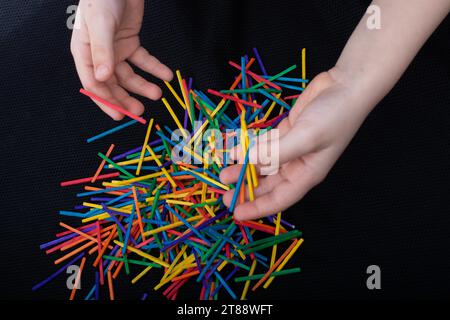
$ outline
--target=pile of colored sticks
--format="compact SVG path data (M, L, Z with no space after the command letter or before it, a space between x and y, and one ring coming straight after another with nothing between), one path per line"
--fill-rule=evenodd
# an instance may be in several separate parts
M254 291L261 286L267 288L277 277L300 272L298 267L284 268L303 242L301 232L281 218L281 213L255 221L237 221L233 219L233 211L237 203L244 201L244 188L248 189L252 201L253 189L258 187L258 178L254 164L248 162L248 151L251 145L247 132L252 127L259 135L272 129L287 116L296 99L308 82L305 78L305 49L302 50L302 68L297 77L295 65L275 74L268 74L256 49L253 57L243 56L240 63L228 62L238 72L229 90L208 90L209 95L192 87L192 79L183 79L177 70L177 87L165 82L179 110L185 112L182 124L166 98L161 99L180 131L192 138L182 147L198 162L173 161L172 153L177 143L170 138L173 132L167 125L160 126L152 119L147 121L82 89L82 93L118 111L133 119L114 128L88 139L89 143L140 123L148 127L141 146L118 154L113 143L105 153L98 153L100 165L93 176L61 183L61 186L82 185L84 189L75 196L83 200L82 204L68 211L60 211L60 215L80 219L80 224L76 227L60 221L63 231L57 234L56 239L39 246L48 254L59 255L54 262L60 268L49 277L34 286L32 290L37 290L60 275L66 284L68 267L77 266L69 299L74 299L80 285L87 291L77 299L97 300L107 297L115 299L115 281L120 275L129 278L132 284L144 281L149 289L141 298L150 298L160 288L167 299L175 300L188 281L199 288L198 297L203 300L218 299L219 294L236 299L245 299L250 288ZM217 129L225 135L225 129L241 129L240 144L245 158L237 184L225 185L218 178L220 171L228 165L222 158L212 155L215 147L211 138L201 153L189 148L207 129ZM227 208L222 201L223 194L229 189L235 189L231 206ZM161 277L155 284L155 276L144 278L151 271ZM89 273L86 266L94 267ZM202 124L196 129L195 122Z

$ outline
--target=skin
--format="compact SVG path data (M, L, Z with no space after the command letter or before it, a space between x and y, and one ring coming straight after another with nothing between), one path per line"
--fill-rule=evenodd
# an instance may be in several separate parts
M279 145L281 166L277 174L259 178L260 185L255 191L255 200L246 202L237 206L234 212L235 218L239 220L255 219L282 211L302 199L305 194L324 179L370 112L376 105L394 86L424 43L448 13L450 9L450 0L435 0L432 5L427 0L376 0L372 2L381 8L381 30L368 30L366 23L367 16L363 17L351 36L335 66L330 70L316 76L298 100L288 118L279 124L280 134ZM239 164L224 169L220 176L223 183L236 183L240 168ZM224 196L224 203L229 206L234 190L230 190Z
M71 48L78 74L84 88L114 104L119 105L137 115L141 115L144 111L144 105L136 99L130 96L128 91L156 101L161 97L162 93L159 87L136 74L131 67L130 63L160 79L168 81L172 80L173 74L171 70L141 46L139 36L142 24L144 11L144 0L80 0L76 23L80 28L75 28L72 35ZM101 109L115 120L120 120L124 118L122 114L101 104L97 103Z
M299 98L289 115L278 127L280 131L279 147L280 167L277 174L259 177L259 186L255 190L255 201L246 201L235 208L234 215L237 220L254 219L276 213L286 209L303 198L305 194L324 179L370 112L392 88L404 72L424 43L450 11L450 0L434 0L431 6L429 0L376 0L371 3L381 8L381 30L368 30L366 23L368 16L364 16L352 34L335 66L331 69L316 76ZM84 37L74 34L73 51L78 53L75 59L80 77L84 85L96 90L99 95L108 99L107 90L113 78L102 82L104 78L94 77L94 70L99 65L95 58L89 61L91 48L97 48L88 36L88 32L84 31ZM237 182L241 166L235 165L224 169L220 176L222 182L227 184ZM137 23L130 31L124 28L125 40L115 40L119 44L126 41L139 48ZM124 54L117 54L119 63L128 59L146 71L151 72L142 67L142 60L133 58L136 51L126 50L128 46L123 45ZM163 78L172 74L162 65L150 69L152 73ZM141 9L142 1L124 1L114 0L118 3L134 3L136 12ZM229 207L234 190L230 190L224 196L223 202ZM85 30L95 29L94 20L87 19ZM130 24L139 22L139 28L143 16L131 10L140 20L127 20ZM136 88L125 81L117 82L127 89ZM113 15L119 17L125 16L118 6ZM129 105L130 110L140 110L134 102ZM116 118L120 116L103 107L106 112ZM105 0L96 0L96 3L112 2ZM92 1L81 1L84 7ZM258 144L251 152L257 154ZM99 42L105 41L105 36L99 37ZM167 71L159 73L155 74L155 69ZM104 11L96 11L99 15L104 15ZM109 34L106 27L101 32ZM115 45L116 51L122 53L117 48L121 45Z

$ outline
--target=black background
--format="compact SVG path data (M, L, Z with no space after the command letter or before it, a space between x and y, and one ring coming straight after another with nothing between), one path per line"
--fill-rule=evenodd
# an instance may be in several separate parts
M298 204L285 213L285 217L304 232L305 242L293 261L302 267L302 273L275 281L269 290L262 290L249 298L284 299L309 299L448 298L450 279L449 143L450 139L450 48L449 44L450 22L448 17L420 52L399 83L372 113L327 178ZM55 270L52 259L39 250L38 245L51 239L58 229L59 209L68 209L76 204L75 194L79 187L61 189L58 182L88 175L98 166L97 151L105 151L109 143L114 142L123 150L140 145L145 128L139 128L87 145L85 139L116 124L77 91L80 85L69 50L70 32L66 26L66 8L75 1L55 0L0 2L0 182L0 297L4 299L66 299L69 294L62 276L34 294L30 288ZM269 74L300 62L300 49L308 48L308 78L332 67L369 2L349 0L293 1L181 1L147 1L142 37L142 44L173 69L180 69L185 76L192 76L200 88L224 88L234 76L227 63L258 47ZM148 277L136 289L124 283L116 294L119 299L137 299L155 283L156 278ZM373 264L380 265L382 272L382 290L371 291L366 288L366 267ZM151 114L162 123L170 122L160 102L145 101L147 119ZM199 295L185 289L181 296L195 298ZM161 294L152 292L150 298L159 299Z

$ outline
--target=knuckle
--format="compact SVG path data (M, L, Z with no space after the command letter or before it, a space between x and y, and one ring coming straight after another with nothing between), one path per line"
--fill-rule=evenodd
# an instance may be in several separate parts
M140 77L138 77L134 80L135 82L135 86L140 89L145 89L147 84L147 82L144 78Z
M321 146L324 139L324 133L320 130L312 128L308 128L304 133L304 138L303 145L307 150L312 151L320 147Z

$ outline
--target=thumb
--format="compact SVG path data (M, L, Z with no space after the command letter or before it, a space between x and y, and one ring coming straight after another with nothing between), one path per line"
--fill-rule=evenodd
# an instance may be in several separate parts
M116 24L113 17L105 14L100 14L95 16L91 21L92 21L88 26L91 45L91 50L95 73L95 77L98 81L105 82L113 75L115 62L114 53L114 40L116 29Z

